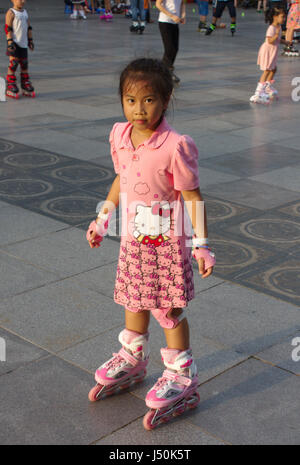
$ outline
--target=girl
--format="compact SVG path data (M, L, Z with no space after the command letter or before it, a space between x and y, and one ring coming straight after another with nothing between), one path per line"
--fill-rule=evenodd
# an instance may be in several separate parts
M29 22L27 11L24 8L26 0L12 0L13 8L11 8L7 11L5 21L5 32L7 36L7 54L10 60L6 79L7 85L6 96L17 99L19 98L19 90L16 81L15 74L19 64L21 69L21 86L23 91L23 95L31 97L35 97L34 89L29 79L28 70L28 46L33 52L34 48L32 33L32 28Z
M87 19L85 15L84 8L84 2L81 1L83 0L72 0L73 9L73 13L70 16L71 19L78 19L78 15L83 19Z
M179 84L180 80L174 73L174 64L179 48L179 23L185 24L186 13L184 0L156 0L156 6L160 12L158 20L159 28L164 47L164 52L163 61L171 71L174 84Z
M292 45L293 41L294 37L294 31L296 30L300 30L300 0L292 0L291 2L291 6L289 10L287 21L287 24L286 39L291 45L284 48L284 55L287 56L299 56L299 54L298 50L294 49Z
M250 98L250 102L259 103L268 103L270 99L278 94L277 90L272 86L273 80L276 70L279 43L289 43L281 38L281 26L285 20L285 13L283 8L274 8L267 11L265 17L265 22L270 24L266 33L266 39L259 50L257 63L263 72L258 84L254 95Z
M127 218L123 218L122 233L114 296L115 302L125 307L125 319L126 327L118 336L123 348L96 371L97 386L90 391L89 398L93 401L144 378L149 357L148 338L150 311L164 329L167 345L161 352L166 369L162 377L147 394L146 403L151 409L144 419L145 429L151 429L167 418L162 413L167 407L177 414L182 413L186 405L196 406L199 401L197 391L197 371L190 347L188 323L183 310L194 296L193 275L188 237L184 229L183 197L195 231L193 256L197 259L200 273L204 279L212 274L215 259L208 246L206 216L199 188L197 149L191 137L178 135L168 124L164 116L173 90L172 74L161 61L143 58L131 62L121 73L119 90L124 114L128 122L115 124L110 135L111 151L116 177L96 221L92 223L86 235L91 247L98 247L107 228L110 217L119 202L119 194L122 194L122 212L126 212Z

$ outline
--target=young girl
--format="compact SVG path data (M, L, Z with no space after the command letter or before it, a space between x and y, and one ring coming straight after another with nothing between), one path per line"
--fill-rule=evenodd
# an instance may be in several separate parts
M87 19L85 15L84 7L85 3L80 0L71 0L72 2L73 8L73 12L70 16L71 19L78 19L78 15L83 19Z
M19 64L21 69L21 87L25 96L35 97L34 89L29 79L28 70L28 46L33 52L34 48L32 33L32 28L29 22L27 11L24 8L26 0L12 0L13 8L11 8L7 11L5 21L5 31L7 38L7 54L10 60L6 79L7 85L6 96L17 99L19 97L19 90L16 81L15 74Z
M185 24L186 13L184 0L156 0L156 6L160 12L158 20L159 28L164 47L163 61L170 70L171 71L174 84L179 84L180 80L174 73L174 64L179 48L179 23Z
M98 384L91 390L89 397L92 402L144 378L149 357L148 330L150 311L164 329L167 347L160 350L166 368L163 375L147 394L146 403L152 410L145 416L144 425L147 430L166 420L166 407L170 410L168 416L183 413L186 406L193 407L200 401L196 391L198 382L197 371L190 347L188 323L183 310L194 297L194 288L189 237L184 229L183 198L195 231L193 255L198 261L200 275L205 278L211 275L215 259L208 246L206 219L198 178L197 149L191 137L177 134L168 124L164 116L173 90L172 74L161 61L143 58L131 62L121 73L119 90L124 114L128 122L115 124L110 135L111 152L116 174L112 187L96 221L92 223L86 235L91 247L98 247L107 228L110 217L119 202L119 193L122 199L122 212L126 212L122 227L122 233L114 296L115 302L125 307L125 319L126 327L118 336L123 349L96 371L95 378Z
M287 19L287 24L286 39L291 45L284 48L284 56L299 56L299 52L293 47L294 31L300 30L300 0L292 0Z
M285 44L289 43L281 38L281 26L285 20L285 11L281 8L274 8L267 11L265 17L265 21L271 25L267 29L265 42L261 46L259 50L257 63L263 72L258 84L254 95L250 99L251 102L256 103L268 103L270 99L278 94L277 90L272 85L275 79L273 79L277 69L277 61L279 45L280 42Z

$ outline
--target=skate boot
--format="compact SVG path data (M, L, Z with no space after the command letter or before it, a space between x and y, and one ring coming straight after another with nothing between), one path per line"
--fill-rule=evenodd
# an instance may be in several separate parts
M206 30L205 35L207 36L211 34L216 28L216 25L212 24L210 24L210 25Z
M230 30L233 37L236 31L236 25L235 23L231 23L230 28Z
M134 21L130 27L130 32L138 33L139 29L139 23L135 21Z
M299 51L292 46L294 45L289 45L285 46L283 51L282 54L283 56L294 57L299 57Z
M173 416L178 416L184 413L186 408L195 408L200 401L200 397L197 391L198 382L197 369L193 359L191 350L182 351L175 349L166 349L161 349L161 353L166 369L151 390L147 394L146 399L146 404L150 409L144 417L143 423L145 430L151 430L160 424L168 422Z
M122 347L118 353L114 353L112 358L110 359L96 370L95 377L97 384L89 393L89 401L94 402L100 400L115 393L116 391L128 388L131 384L140 382L144 379L149 358L148 333L142 335L132 331L125 329L119 335L119 340L122 345Z
M107 22L111 22L113 18L112 12L110 10L106 10L104 14L100 16L100 19L105 21Z
M204 22L200 21L198 27L198 31L202 33L206 33L207 28L207 24Z
M273 80L271 81L267 81L266 84L265 88L265 92L269 97L270 99L274 98L278 98L278 93L277 89L275 89L272 85L275 81Z
M255 103L257 103L266 104L270 102L270 98L268 94L265 91L265 89L266 83L263 83L259 82L258 84L254 95L250 97L250 102Z
M138 27L138 32L141 36L142 35L145 29L145 22L141 22L141 23Z
M77 20L78 18L78 11L76 10L74 10L72 14L70 16L71 19L73 19Z
M79 10L79 20L80 18L86 20L87 18L85 15L83 10Z
M36 95L33 87L29 79L29 75L26 73L21 73L21 87L23 92L21 93L25 96L34 98Z
M6 92L6 96L10 97L11 98L18 99L19 97L19 89L16 83L16 76L14 75L9 75L9 73L6 77L7 85Z

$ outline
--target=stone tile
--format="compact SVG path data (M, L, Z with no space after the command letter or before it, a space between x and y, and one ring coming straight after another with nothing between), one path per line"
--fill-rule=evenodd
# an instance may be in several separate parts
M223 441L212 436L201 430L201 427L196 427L189 422L190 413L185 413L184 418L183 417L173 420L165 426L158 428L150 433L144 430L141 419L137 420L129 425L98 441L95 445L133 445L137 444L161 446L162 445L170 445L174 446L183 444L188 445L197 444L198 446L203 445L224 445Z
M300 165L288 166L255 176L252 177L253 180L280 187L287 189L291 191L295 191L300 192L300 185L299 181L300 177Z
M293 258L291 254L287 258L283 257L279 258L274 262L270 264L266 264L251 272L246 273L242 273L236 277L237 281L246 286L271 295L278 298L292 303L298 307L300 303L299 282L299 276L300 258L298 257Z
M0 326L13 332L39 346L53 352L58 352L86 339L95 336L104 331L120 325L123 319L118 306L111 299L84 288L80 289L73 283L67 280L47 285L7 299L2 299L0 306Z
M107 399L101 403L93 404L89 403L87 396L89 389L89 375L83 371L55 357L49 357L20 368L0 378L2 387L0 397L1 410L0 419L2 427L0 433L0 440L1 444L60 445L90 444L135 420L145 412L144 402L127 393Z
M31 264L30 261L25 261L15 257L0 250L0 268L1 274L0 293L1 299L3 299L44 285L51 282L55 281L59 278L57 274L44 269L42 267Z
M243 286L230 283L223 283L200 294L198 298L190 302L189 307L190 318L193 323L194 330L198 331L199 337L203 337L234 351L240 354L253 355L278 342L288 335L292 334L299 330L300 322L299 310L292 304L275 299L260 292L255 292Z
M105 248L103 245L98 249L91 249L85 237L85 232L81 231L76 228L70 228L48 234L26 241L26 246L21 242L10 246L6 246L5 252L13 255L52 272L57 274L57 276L64 277L75 275L88 270L99 267L99 264L104 265L112 262L118 260L118 251L114 242L109 239L105 239Z
M1 214L0 212L1 220L1 226L0 247L1 247L21 241L66 228L62 223L29 211L19 207L7 204L8 203L0 202ZM22 225L21 228L16 226L16 224Z
M283 369L287 370L299 376L300 374L300 362L299 358L300 352L300 331L291 335L283 341L256 355L256 358L262 361L264 361Z
M297 199L299 193L285 189L279 188L255 181L246 179L240 180L209 186L204 192L214 197L231 201L250 207L257 208L263 210L279 206Z
M282 150L279 146L270 144L265 144L258 146L254 146L248 149L236 152L236 153L217 156L211 159L201 160L198 165L220 171L229 174L242 177L250 177L250 179L254 179L260 180L257 176L271 171L280 167L286 167L286 165L292 165L291 169L299 163L299 154L296 150L290 149L285 150L284 157ZM288 186L279 186L283 188ZM260 179L264 182L263 177Z
M215 436L220 437L225 441L235 445L267 445L276 444L295 445L299 443L298 412L298 406L299 378L292 374L256 360L249 360L206 383L199 390L202 400L189 421L203 429L208 433L213 432Z
M32 361L37 360L48 355L48 352L45 351L23 339L11 333L0 328L0 342L4 343L5 360L2 358L0 358L0 376L5 374L10 373L18 368L31 362ZM1 344L1 348L3 348L3 344Z

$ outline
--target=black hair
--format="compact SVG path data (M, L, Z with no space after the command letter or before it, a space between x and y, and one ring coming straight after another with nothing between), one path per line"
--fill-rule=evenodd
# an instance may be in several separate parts
M284 8L280 7L274 7L268 9L265 14L265 22L270 24L270 26L273 22L273 18L283 13L286 14Z
M120 76L119 89L119 93L122 104L125 87L139 81L146 81L153 91L159 95L163 103L168 103L173 91L173 82L172 75L169 69L161 60L150 58L140 58L134 60L128 64L122 72Z

